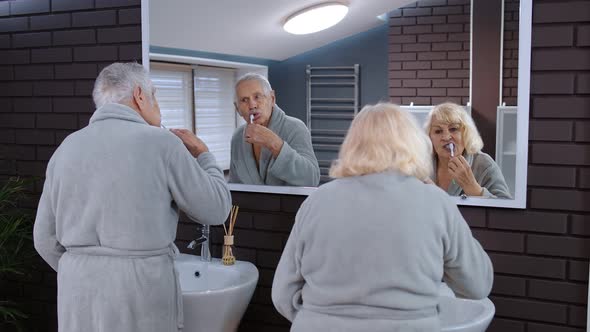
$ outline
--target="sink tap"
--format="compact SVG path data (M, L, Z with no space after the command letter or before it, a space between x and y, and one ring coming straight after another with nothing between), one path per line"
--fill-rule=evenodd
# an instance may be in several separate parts
M209 248L209 238L210 230L209 225L203 225L201 229L202 235L197 239L191 241L187 247L189 249L195 249L197 245L201 245L201 260L204 261L209 262L212 260L211 255Z

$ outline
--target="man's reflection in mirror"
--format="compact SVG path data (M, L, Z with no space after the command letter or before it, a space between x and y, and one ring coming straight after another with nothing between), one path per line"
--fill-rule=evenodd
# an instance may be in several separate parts
M320 178L320 169L312 146L311 135L305 124L299 119L289 116L275 104L275 94L265 76L253 73L248 73L237 80L235 87L235 104L236 110L247 123L236 129L231 140L231 157L229 177L229 182L238 183L264 185L293 186L318 186Z
M463 195L490 198L512 198L510 192L500 168L489 155L481 151L483 142L472 118L462 106L452 103L443 103L434 107L428 115L425 126L426 131L430 138L433 148L433 166L432 181L450 195L455 196Z

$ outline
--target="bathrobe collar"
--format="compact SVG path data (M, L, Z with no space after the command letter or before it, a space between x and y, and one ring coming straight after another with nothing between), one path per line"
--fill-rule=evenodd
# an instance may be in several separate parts
M128 106L122 104L114 103L107 103L101 107L96 110L88 122L91 124L95 122L110 119L116 119L133 122L149 125L137 112Z
M260 156L259 166L257 169L255 157L253 151L252 144L248 143L244 138L242 145L243 153L246 158L246 165L250 179L249 183L256 184L265 184L267 172L267 170L272 164L274 160L271 151L263 147ZM272 115L267 128L278 135L285 121L285 112L282 110L275 104L273 107Z

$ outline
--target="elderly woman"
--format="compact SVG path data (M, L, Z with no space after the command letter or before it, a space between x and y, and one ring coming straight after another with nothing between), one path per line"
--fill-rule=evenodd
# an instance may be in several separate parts
M478 196L490 198L511 198L510 192L500 168L489 155L481 151L483 143L473 120L461 106L453 103L444 103L434 107L428 116L425 127L433 146L433 166L432 181L450 195L455 196L465 195L470 196Z
M410 115L395 105L384 103L365 107L353 121L330 173L336 179L320 187L305 200L297 214L295 222L275 274L272 290L272 300L278 311L293 323L290 331L411 331L440 331L440 324L437 312L439 288L442 280L461 297L480 299L488 295L492 286L493 268L489 258L480 245L473 237L469 228L453 201L439 188L421 181L429 175L431 165L429 140Z

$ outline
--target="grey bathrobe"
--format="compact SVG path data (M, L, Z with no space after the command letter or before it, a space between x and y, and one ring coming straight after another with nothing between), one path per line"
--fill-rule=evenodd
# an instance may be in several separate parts
M489 258L472 234L454 202L438 187L395 172L385 172L369 175L337 179L321 186L304 201L297 214L295 222L275 273L272 289L272 300L278 311L292 322L291 332L325 331L344 332L352 331L393 332L441 331L437 311L439 287L442 279L460 296L477 299L486 297L492 288L493 268Z
M68 136L59 147L50 160L34 226L34 239L35 247L44 260L58 273L58 323L60 332L108 332L112 331L139 332L161 332L178 331L182 326L182 300L173 261L177 249L173 243L176 236L179 208L186 212L192 219L204 224L219 224L225 221L231 206L231 197L223 176L211 153L205 152L195 159L175 135L166 130L148 125L132 108L119 104L107 104L95 111L88 126Z
M288 116L275 104L268 128L280 137L284 143L276 160L268 149L262 147L261 151L259 168L258 169L252 148L252 144L245 142L244 137L245 125L238 128L233 135L231 143L231 153L230 176L229 182L249 184L287 186L315 186L319 185L320 173L319 166L312 145L310 132L302 121L296 118Z
M476 181L483 189L483 193L482 197L487 198L502 198L511 199L512 197L510 191L500 168L493 159L487 154L483 152L479 152L475 154L470 154L464 153L464 156L471 168ZM463 194L462 188L454 181L452 181L447 189L447 193L452 196L459 196ZM432 176L432 180L436 182L437 159L433 158L434 173Z

